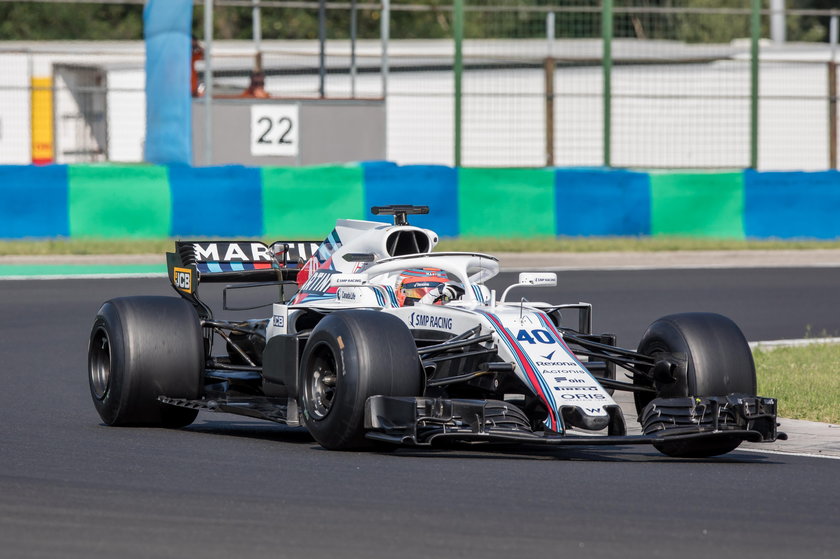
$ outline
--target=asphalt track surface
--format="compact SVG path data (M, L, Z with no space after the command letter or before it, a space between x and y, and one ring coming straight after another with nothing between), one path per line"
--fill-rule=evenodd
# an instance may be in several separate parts
M86 346L91 322L101 301L120 295L172 293L163 279L115 280L6 281L0 284L0 307L3 389L0 393L0 557L418 557L786 557L835 557L840 546L840 460L736 451L718 459L672 460L645 446L544 448L454 447L429 451L399 450L388 454L323 451L303 431L227 415L202 412L194 425L181 431L103 427L90 400L86 376ZM593 302L596 330L614 330L625 345L634 345L649 322L663 314L687 310L722 311L739 322L750 340L802 337L809 328L837 336L840 269L566 272L555 290L521 294L533 299ZM497 288L514 278L507 274Z

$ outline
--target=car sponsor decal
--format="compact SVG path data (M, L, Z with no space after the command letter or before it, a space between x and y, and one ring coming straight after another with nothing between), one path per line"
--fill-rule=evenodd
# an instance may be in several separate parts
M196 262L271 262L273 259L270 253L269 247L260 242L213 242L207 243L195 242L192 244Z
M331 277L339 272L332 270L319 269L309 277L305 283L301 286L300 290L295 296L293 300L294 304L319 300L336 299L339 287L331 285Z
M418 312L412 312L409 318L410 327L415 328L452 330L453 326L453 319L450 317L444 317Z
M562 347L570 366L573 362L577 378L566 378L560 377L555 380L555 390L561 392L560 399L573 404L583 406L588 402L591 407L582 408L588 413L594 415L604 415L608 413L603 406L614 403L598 381L589 371L583 363L578 360L574 353L568 346L562 336L546 314L540 311L535 313L542 325ZM561 372L572 371L572 369L561 369ZM587 387L573 385L586 383ZM548 369L543 372L552 373L552 369Z
M568 346L562 336L544 312L540 311L535 313L543 326L552 334L555 341L561 345L565 351L566 357L570 359L593 379L593 381L597 382L588 370L576 357L573 351Z
M172 280L173 284L177 290L190 294L194 292L193 272L190 268L173 267L173 276Z
M272 269L273 268L299 268L299 263L304 261L318 248L318 243L311 241L276 241L270 247L261 242L249 242L245 241L229 242L202 242L184 241L176 244L191 248L193 258L200 272L207 273L214 273Z
M479 310L478 313L484 315L488 319L503 341L524 373L536 395L548 409L548 416L545 423L550 430L560 433L564 430L562 421L557 412L557 407L550 389L531 361L530 357L522 350L514 337L497 316L491 313Z

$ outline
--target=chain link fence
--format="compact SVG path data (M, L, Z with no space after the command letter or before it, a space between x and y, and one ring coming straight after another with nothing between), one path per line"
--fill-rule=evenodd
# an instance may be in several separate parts
M255 29L253 0L216 0L212 57L215 97L249 97L254 71L263 71L265 92L275 99L387 99L387 158L398 163L520 167L557 166L610 166L644 168L739 168L821 170L837 166L837 22L840 10L807 10L799 0L566 0L393 0L386 2L259 1L262 23ZM0 43L0 163L115 161L142 161L145 128L143 44L139 42ZM203 1L195 2L194 29L202 45ZM197 83L204 82L204 60L195 61Z

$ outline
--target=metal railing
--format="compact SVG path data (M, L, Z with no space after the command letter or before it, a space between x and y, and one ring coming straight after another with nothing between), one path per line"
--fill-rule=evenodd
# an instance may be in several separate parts
M606 166L648 168L738 168L819 170L837 167L838 148L837 79L839 10L804 10L793 0L781 11L776 1L720 1L720 7L696 7L688 0L657 3L638 0L454 0L445 4L415 0L355 2L216 0L214 6L252 14L247 23L257 22L250 40L216 40L211 44L212 72L206 74L205 61L196 65L199 79L212 76L214 95L238 96L249 86L249 75L258 64L265 73L265 88L274 99L387 98L387 157L395 162L473 166ZM102 160L133 161L142 159L145 124L142 45L89 44L88 52L75 51L70 66L61 45L0 44L0 65L7 69L0 78L0 163L25 163L37 158L34 137L43 132L43 104L36 95L46 87L53 92L51 123L56 161ZM55 69L80 74L82 66L100 69L100 84L68 85ZM288 39L294 24L311 20L321 22L305 39ZM202 23L204 0L196 0L195 19ZM32 80L49 76L50 86Z

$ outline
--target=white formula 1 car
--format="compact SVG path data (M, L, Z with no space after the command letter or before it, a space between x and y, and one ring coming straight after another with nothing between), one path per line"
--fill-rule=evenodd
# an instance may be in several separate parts
M499 272L499 260L487 254L432 252L438 240L436 233L408 224L409 215L429 212L422 206L372 207L373 215L394 215L394 224L341 219L323 242L176 242L176 252L167 254L170 279L180 297L122 297L104 303L95 319L89 344L89 383L95 406L105 424L181 427L192 423L200 409L240 414L307 428L318 443L332 450L384 445L428 445L441 440L585 445L646 443L673 457L715 456L735 449L742 441L771 441L785 436L776 429L776 399L756 396L755 370L750 350L738 326L723 316L705 313L676 314L654 321L636 350L618 348L612 335L591 333L591 305L532 302L510 295L519 286L555 286L554 273L524 273L499 295L484 284ZM219 320L197 294L200 282L226 281L225 302L230 289L275 285L279 294L270 317L243 321ZM622 411L612 398L613 390L633 391L643 435L628 436ZM224 354L214 355L213 346L223 344ZM566 314L576 317L575 325L565 324Z

